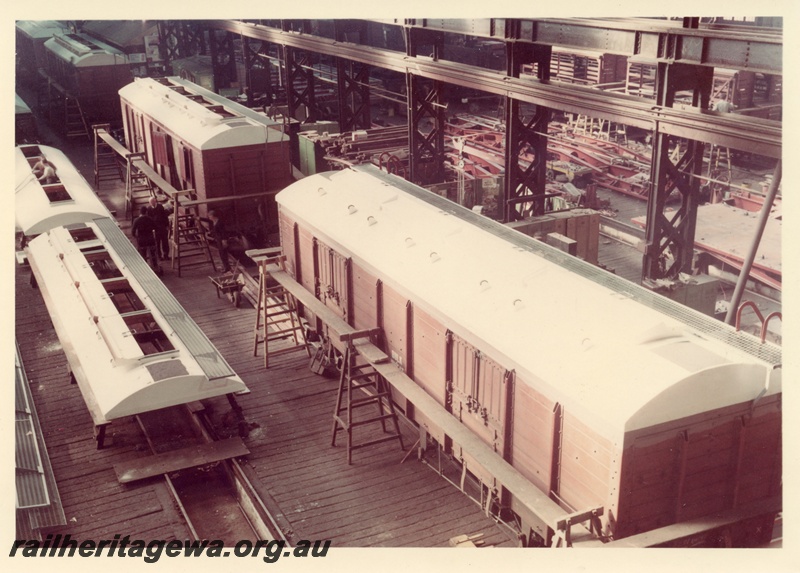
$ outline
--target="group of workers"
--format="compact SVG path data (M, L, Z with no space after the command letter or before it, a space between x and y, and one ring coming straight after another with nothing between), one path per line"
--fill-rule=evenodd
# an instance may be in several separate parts
M136 240L138 250L141 256L150 263L151 266L160 276L163 272L158 261L165 260L169 255L169 214L166 209L155 197L151 197L147 206L141 206L139 216L134 219L131 228L131 234Z
M141 206L139 216L134 219L131 228L131 234L136 240L138 250L142 257L147 260L153 269L158 275L162 275L163 271L160 266L160 261L168 259L170 250L169 243L170 214L167 210L155 197L151 197L147 206ZM214 242L218 249L224 272L230 272L230 265L228 259L228 234L224 224L215 210L209 210L207 219L202 217L200 221L209 225L208 238Z

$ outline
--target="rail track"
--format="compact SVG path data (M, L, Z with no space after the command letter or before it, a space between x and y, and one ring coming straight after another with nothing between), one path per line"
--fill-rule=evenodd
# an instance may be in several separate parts
M222 540L227 548L234 546L239 540L290 541L264 502L256 492L236 457L163 474L164 479L187 526L195 540ZM159 455L182 451L192 446L210 444L217 439L213 428L206 416L204 410L195 403L137 415L136 419L152 454Z

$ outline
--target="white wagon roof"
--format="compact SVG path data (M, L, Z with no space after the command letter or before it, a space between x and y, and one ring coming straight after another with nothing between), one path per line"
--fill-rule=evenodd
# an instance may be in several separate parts
M15 207L16 229L28 236L37 235L57 226L87 221L99 217L111 217L110 213L91 187L63 152L55 148L41 145L23 145L15 148ZM46 191L54 186L43 186L32 173L32 166L42 155L55 166L58 178L69 198L60 193L53 202Z
M277 195L277 202L295 218L310 225L320 239L353 254L353 258L435 316L449 328L546 395L575 410L599 432L618 439L625 432L729 405L755 400L770 381L768 393L780 392L779 377L770 362L705 335L681 321L650 308L623 292L605 286L551 261L563 254L518 233L512 242L500 237L511 230L387 174L376 176L362 169L319 174L298 181ZM415 188L415 196L397 188ZM526 246L535 242L539 255Z
M116 65L125 65L129 63L127 55L115 48L84 34L64 34L54 36L45 42L45 48L63 60L68 62L75 67L94 67Z
M15 115L26 114L32 114L31 110L27 103L17 94L15 92Z
M47 39L57 34L67 33L69 30L66 24L52 20L25 20L16 22L16 29L28 36L35 39Z
M162 78L138 78L119 90L120 97L196 149L206 150L283 141L289 140L278 128L280 124L266 116L179 77Z
M108 420L230 393L246 391L246 386L150 268L112 219L102 218L83 224L55 228L31 240L27 247L30 261L60 341L64 348L85 400L95 420ZM145 314L155 321L170 345L164 351L152 353L145 352L135 338L135 329L125 319ZM142 308L123 314L115 304L113 292L106 289L103 282L124 280L142 303ZM96 253L108 253L118 273L113 279L101 279L94 269ZM70 233L91 230L93 239L79 241Z

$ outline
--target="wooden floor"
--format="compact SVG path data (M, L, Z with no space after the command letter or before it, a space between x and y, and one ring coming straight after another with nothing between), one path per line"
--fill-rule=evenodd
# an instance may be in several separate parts
M481 512L480 507L413 455L401 464L405 454L395 442L355 451L352 466L347 465L344 446L330 447L336 382L311 373L305 352L289 353L274 359L269 370L263 368L263 354L252 356L252 329L255 311L252 307L235 308L226 298L217 298L209 277L211 267L185 270L181 279L168 269L163 280L251 389L251 394L239 397L250 432L245 441L251 453L244 462L250 476L276 513L289 539L331 539L334 546L447 546L449 539L458 535L482 533L486 545L515 545L504 531ZM155 479L124 485L119 485L112 465L148 454L138 427L132 420L115 421L108 430L106 449L97 451L92 436L92 423L77 387L68 383L66 362L38 291L29 286L30 269L18 268L16 280L16 330L69 524L59 532L78 538L112 538L115 533L145 539L185 539L188 534L161 481ZM204 402L221 437L235 435L239 427L226 399L222 398ZM405 427L406 448L414 443L415 435Z
M237 309L225 298L217 299L206 268L186 270L180 279L168 271L164 281L249 387L252 393L238 398L250 430L246 443L251 452L246 464L257 478L263 493L277 505L290 536L299 539L332 539L336 545L357 547L380 546L447 546L450 538L463 534L483 533L485 542L494 545L513 545L504 532L482 513L477 505L413 455L401 463L406 454L395 441L353 451L353 465L347 466L343 436L334 448L330 446L337 381L313 374L309 368L309 358L302 350L271 357L269 370L264 368L263 347L255 358L252 351L255 310L249 306ZM223 435L235 434L237 426L226 401L218 398L214 403L212 417ZM409 426L404 427L406 450L416 439Z
M16 270L16 313L15 332L28 375L32 393L67 519L67 525L55 533L71 534L73 539L112 539L115 534L128 535L141 539L187 539L188 532L163 482L150 480L130 485L118 484L113 464L145 455L146 445L133 419L113 423L109 430L109 440L113 447L97 451L92 431L92 421L77 385L70 384L66 360L38 290L29 286L30 268L21 267Z
M308 357L300 351L275 358L270 369L263 368L263 356L252 356L252 328L256 310L246 306L237 309L225 298L218 299L208 276L214 274L210 267L186 270L180 279L168 268L163 280L250 388L250 395L238 397L250 432L245 442L250 451L244 467L290 539L331 539L334 546L447 546L449 539L458 535L483 533L486 545L514 545L507 533L486 517L477 505L412 454L403 464L404 453L394 441L354 452L354 464L348 467L344 446L330 447L336 382L310 373ZM68 520L61 533L69 533L75 538L112 538L116 533L144 539L186 539L189 534L163 483L155 478L121 486L118 482L112 465L148 454L141 433L133 420L115 421L108 430L108 448L97 452L92 435L92 423L77 387L68 383L65 358L38 292L29 286L29 269L19 268L16 273L16 332ZM628 246L601 238L600 260L619 274L638 283L642 254ZM236 435L239 427L226 399L222 398L204 402L221 438ZM85 144L74 150L61 146L91 182L91 145ZM122 216L121 185L110 185L98 191L105 202ZM625 200L617 216L629 220L629 210L644 209L644 202ZM406 448L414 443L416 436L405 426Z

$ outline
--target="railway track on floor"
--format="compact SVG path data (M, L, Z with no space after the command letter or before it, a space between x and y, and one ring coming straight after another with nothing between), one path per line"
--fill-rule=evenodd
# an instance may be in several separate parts
M224 443L241 442L237 439L219 441L202 407L195 403L137 415L136 419L152 454L152 464L165 468L181 468L163 473L163 478L194 540L222 540L226 547L234 547L241 540L280 541L288 545L289 540L267 506L256 491L236 457L210 461L184 468L181 462L191 451L213 451L213 447Z

